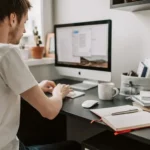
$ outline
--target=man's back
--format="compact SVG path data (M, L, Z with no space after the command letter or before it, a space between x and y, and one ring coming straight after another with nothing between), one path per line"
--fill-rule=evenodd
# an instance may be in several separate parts
M20 117L20 94L33 87L37 85L38 84L37 82L26 65L21 58L19 49L16 46L8 44L0 44L0 150L19 150L19 143L17 139L16 140L16 135L18 130Z
M5 73L3 66L6 66L10 64L6 64L4 63L8 60L5 60L9 58L11 59L11 55L7 54L14 52L10 45L0 44L0 150L2 149L7 150L17 150L18 148L18 141L16 138L16 134L19 126L20 104L20 96L16 95L10 88L7 84L6 81L7 80L5 76L7 76L6 73L11 75L11 73L8 69ZM13 51L11 52L10 52L11 50Z

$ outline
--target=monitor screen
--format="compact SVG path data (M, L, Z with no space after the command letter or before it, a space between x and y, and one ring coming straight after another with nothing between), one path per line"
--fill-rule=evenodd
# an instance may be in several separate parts
M111 20L104 20L102 21L98 21L86 22L78 23L55 25L55 51L56 57L55 62L56 66L67 67L78 68L89 69L107 71L111 71Z

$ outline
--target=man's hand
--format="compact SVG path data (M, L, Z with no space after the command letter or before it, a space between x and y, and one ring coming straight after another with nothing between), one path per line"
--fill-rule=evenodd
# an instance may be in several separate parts
M61 96L62 99L66 97L69 93L69 92L73 91L72 90L69 85L62 84L58 84L54 89L52 93L54 97Z
M45 80L43 81L40 83L39 82L39 87L44 91L42 92L47 92L52 93L53 90L56 86L56 84L52 81Z

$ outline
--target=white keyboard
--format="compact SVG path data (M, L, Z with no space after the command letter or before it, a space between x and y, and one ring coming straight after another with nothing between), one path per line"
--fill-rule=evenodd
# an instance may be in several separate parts
M85 95L85 92L83 92L74 90L68 94L67 97L72 98L81 97L79 96Z
M82 91L88 90L97 86L97 84L89 84L83 83L79 83L77 84L71 85L71 88L75 89L84 90Z

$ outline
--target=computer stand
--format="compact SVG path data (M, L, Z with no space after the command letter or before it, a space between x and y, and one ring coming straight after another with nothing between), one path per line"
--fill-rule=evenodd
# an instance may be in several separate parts
M82 90L83 91L88 90L92 88L97 87L98 83L98 81L86 80L85 80L81 83L71 85L71 88L78 90Z

